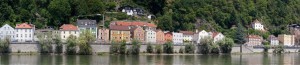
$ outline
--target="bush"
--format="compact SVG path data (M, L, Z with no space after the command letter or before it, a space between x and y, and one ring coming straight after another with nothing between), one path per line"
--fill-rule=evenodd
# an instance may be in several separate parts
M163 46L163 52L169 54L173 53L173 43L171 42L166 42Z
M95 36L93 36L93 34L88 30L86 30L82 32L79 37L79 54L84 55L88 55L92 54L92 49L90 45L92 43L96 40Z
M6 39L0 41L0 53L9 53L9 48L10 40L8 38L4 38Z
M219 46L215 44L212 44L211 48L212 46L211 50L211 53L214 54L219 54L219 50L220 52L219 47Z
M155 47L156 53L158 54L162 53L162 45L161 44L157 44Z
M263 42L264 48L263 47L264 51L262 52L267 53L268 53L269 49L270 49L270 45L269 42Z
M279 54L284 53L284 46L282 45L278 45L278 47L277 45L273 51L273 53L278 53Z
M110 50L110 54L117 54L119 50L119 44L118 44L114 41L111 42Z
M40 48L41 52L42 53L52 53L53 52L52 47L53 42L54 44L53 39L53 35L52 37L51 33L47 32L45 33L38 33L37 36L38 40L39 38L39 42L41 49Z
M70 35L67 40L66 45L67 43L66 48L67 46L66 53L67 54L72 55L76 54L76 48L77 42L74 40L76 40L76 36Z
M153 48L151 44L149 42L147 45L147 53L153 53Z
M205 54L206 54L210 53L211 47L211 45L213 42L211 38L205 38L201 39L200 44L198 44L199 48L198 46L198 53Z
M140 51L140 42L139 41L134 39L132 42L132 45L129 51L129 53L134 55L138 55Z
M56 42L56 45L55 52L59 54L63 52L63 46L60 36L56 36L53 40L55 44Z
M184 53L184 49L182 47L179 49L179 53Z
M231 53L232 48L234 44L234 43L233 39L229 38L226 38L222 40L217 42L220 47L221 52L224 53Z
M126 42L127 41L123 40L122 39L121 44L119 48L119 53L122 54L126 54Z
M195 46L193 44L189 43L185 45L185 50L184 48L185 52L186 53L194 53L195 49Z

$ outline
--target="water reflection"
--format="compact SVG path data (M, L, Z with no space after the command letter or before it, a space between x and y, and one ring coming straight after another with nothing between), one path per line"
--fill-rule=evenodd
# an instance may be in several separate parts
M294 53L296 54L256 54L234 55L137 55L107 55L103 56L93 55L0 55L0 65L21 65L19 64L26 65L295 65L300 63L300 58L299 54Z

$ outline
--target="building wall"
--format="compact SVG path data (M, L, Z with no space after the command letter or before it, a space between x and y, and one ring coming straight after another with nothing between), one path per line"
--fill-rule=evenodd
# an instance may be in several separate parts
M271 41L270 39L270 44L273 45L279 45L279 40L276 40L272 39Z
M16 35L15 39L19 42L31 41L35 41L33 40L34 38L34 31L36 30L32 29L26 29L20 28L16 28L15 31L16 31Z
M172 37L174 38L172 40L174 44L182 44L183 42L183 34L181 33L177 33L173 32L172 34L174 35Z
M254 38L249 38L246 43L248 47L249 46L253 46L262 45L262 39Z
M66 41L70 35L75 35L73 36L79 37L79 33L80 35L79 31L68 31L62 30L60 31L61 39L64 41Z
M100 40L102 42L109 42L109 29L99 29L98 32L99 32L98 35L98 40Z
M165 42L164 35L165 34L161 31L157 31L156 34L156 42L162 44Z
M252 24L252 28L253 26L255 30L263 30L264 26L260 23L256 23Z
M278 35L278 38L281 43L283 43L283 45L289 46L293 46L295 43L295 39L294 35L288 35L282 34L284 35Z
M145 33L145 37L146 43L154 43L152 44L156 43L156 32L152 30L146 30Z
M6 38L8 38L12 41L16 40L15 39L15 33L16 35L15 29L10 26L6 24L5 26L4 24L4 26L0 28L0 40L2 40Z
M145 31L141 28L140 27L136 29L132 32L133 37L132 38L137 40L141 42L144 42L145 40Z
M165 42L172 41L173 39L172 40L173 36L171 33L166 33L164 34L165 36L164 35Z
M96 39L98 35L97 30L99 28L95 27L78 27L80 32L81 33L85 31L86 30L90 31L95 37Z
M183 35L183 41L187 42L191 42L193 39L193 35Z
M225 36L223 34L219 33L215 38L214 36L214 43L218 42L216 41L222 41L220 40L224 39Z
M199 32L195 34L194 35L194 39L193 37L194 41L194 42L199 43L200 43L201 39L204 38L210 37L209 33L204 30L200 32Z
M109 40L119 41L126 40L126 42L130 42L130 31L121 31L115 30L111 30L110 33L110 37L111 39Z

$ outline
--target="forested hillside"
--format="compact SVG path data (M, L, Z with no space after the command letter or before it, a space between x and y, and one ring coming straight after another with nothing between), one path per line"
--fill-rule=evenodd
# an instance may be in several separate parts
M240 23L245 27L250 27L248 26L253 20L257 19L261 21L272 34L276 34L283 33L287 25L294 23L299 23L300 13L300 0L2 0L0 3L0 20L2 25L4 22L8 23L13 24L21 22L31 22L36 25L40 28L44 27L45 25L58 27L60 25L64 23L71 23L75 21L76 17L80 15L95 14L99 13L103 14L106 12L117 12L117 7L124 5L129 5L133 6L142 7L150 13L156 15L156 20L158 27L164 30L176 31L181 30L187 30L202 29L219 31L224 32L228 31L233 25ZM102 17L95 17L96 20Z

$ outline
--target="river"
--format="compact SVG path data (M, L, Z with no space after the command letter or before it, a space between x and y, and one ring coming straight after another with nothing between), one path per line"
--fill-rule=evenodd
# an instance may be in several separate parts
M245 54L241 55L237 54L227 55L139 55L135 56L131 55L0 55L0 65L299 65L300 63L300 54L296 53L292 53L288 54Z

